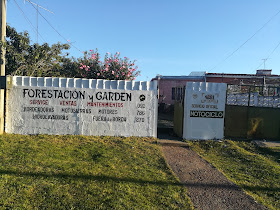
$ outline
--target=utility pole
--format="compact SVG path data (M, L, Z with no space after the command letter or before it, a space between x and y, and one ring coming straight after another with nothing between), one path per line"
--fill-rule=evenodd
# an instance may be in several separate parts
M4 124L5 118L4 120L5 114L4 110L5 102L5 88L6 84L5 71L5 49L2 45L1 50L1 60L0 58L1 64L1 78L0 83L1 81L0 87L1 85L0 94L0 134L3 134L4 132ZM3 44L5 42L6 32L6 0L1 0L1 5L0 3L1 9L0 7L1 24L1 28L0 26L1 32L1 40Z
M268 59L267 57L266 59L262 59L264 62L264 71L266 69L265 66L265 64Z
M55 14L53 12L35 3L29 0L25 0L28 2L31 4L32 4L32 6L36 9L34 6L38 7L37 8L37 43L38 45L38 41L39 27L39 6L42 10L43 9L53 14Z

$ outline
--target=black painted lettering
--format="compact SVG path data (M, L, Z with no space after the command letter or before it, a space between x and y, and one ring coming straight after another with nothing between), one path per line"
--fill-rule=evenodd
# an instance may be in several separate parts
M97 100L101 100L102 98L102 92L97 92L96 94L96 98Z
M79 90L80 96L81 99L85 99L85 91L82 92L80 91Z
M113 95L114 97L114 93L113 92L109 92L109 97L112 102L114 100Z
M61 92L59 89L58 96L57 98L63 98L62 90Z
M70 91L66 90L64 92L64 99L68 99L69 97L69 92ZM66 95L67 93L67 97Z
M26 95L26 91L28 91L28 89L23 89L23 95L24 99Z
M35 91L31 89L28 91L28 96L32 98L35 96Z
M58 90L53 90L54 94L54 98L57 98L57 94Z
M224 112L222 111L206 111L194 110L190 110L190 117L194 117L209 118L223 118L224 116Z
M126 93L127 95L127 101L131 101L132 96L131 93Z
M41 90L39 89L35 89L36 95L37 98L41 98Z
M44 89L40 91L42 91L42 98L46 98L46 91L48 91Z
M73 92L72 93L72 98L77 99L78 97L78 93L79 92L75 91Z
M117 101L131 101L132 97L132 94L131 93L127 93L111 92L97 92L96 95L96 99L99 100Z
M120 93L116 92L115 95L115 101L121 100L120 99Z
M51 90L48 90L48 98L52 98L53 95Z

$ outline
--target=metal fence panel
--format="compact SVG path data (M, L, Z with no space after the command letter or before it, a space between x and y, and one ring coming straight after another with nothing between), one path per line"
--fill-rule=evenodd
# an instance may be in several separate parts
M229 105L249 106L258 107L265 107L280 108L280 87L272 86L273 87L267 86L263 86L243 85L228 85L227 90L227 99L226 104Z

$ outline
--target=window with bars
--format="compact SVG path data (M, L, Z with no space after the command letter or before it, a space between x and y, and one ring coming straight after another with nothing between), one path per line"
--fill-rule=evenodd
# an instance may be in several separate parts
M181 100L184 98L185 88L186 87L173 87L172 90L172 100L178 100L176 101Z

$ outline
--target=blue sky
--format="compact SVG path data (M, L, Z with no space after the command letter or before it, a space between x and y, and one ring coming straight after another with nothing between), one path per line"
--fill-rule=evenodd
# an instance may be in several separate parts
M158 74L165 75L187 75L193 71L205 71L213 73L255 73L255 69L264 67L262 59L266 59L280 42L280 13L275 16L280 9L280 0L274 0L153 0L83 0L79 1L69 0L31 0L54 13L53 14L40 9L41 13L62 36L82 51L98 48L102 56L107 52L113 53L120 52L122 56L135 60L142 74L136 80L149 80ZM30 33L32 41L36 42L36 32L26 20L14 2L16 2L36 29L37 26L37 12L29 3L23 0L7 0L7 23L16 28L19 33L26 30ZM39 43L47 42L51 44L59 42L63 43L67 42L53 30L43 18L39 16L39 32L43 39L39 39ZM280 74L280 45L266 62L266 69L272 69L272 74ZM81 57L82 53L72 47L69 55L76 57ZM254 37L227 59L225 59L237 49L255 33ZM272 20L263 27L273 16ZM262 26L263 30L258 31Z

